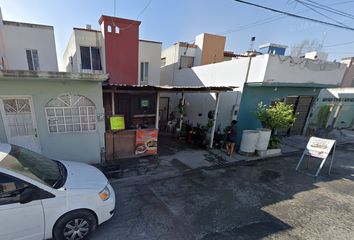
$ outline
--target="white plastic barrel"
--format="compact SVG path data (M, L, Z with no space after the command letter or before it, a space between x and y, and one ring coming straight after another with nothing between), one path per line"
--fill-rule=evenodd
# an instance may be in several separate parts
M244 130L242 136L241 142L240 149L241 152L253 154L255 151L259 136L259 132L255 130Z
M255 129L259 132L258 142L257 140L256 150L267 150L268 144L269 144L269 140L271 135L271 131L270 129L262 128L257 128L259 129Z

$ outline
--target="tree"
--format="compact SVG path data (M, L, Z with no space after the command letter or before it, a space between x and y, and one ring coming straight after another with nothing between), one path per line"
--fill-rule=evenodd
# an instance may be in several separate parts
M307 39L304 39L301 43L295 44L292 45L291 48L290 56L295 57L299 57L303 56L308 52L318 51L322 51L323 49L323 47L321 43L316 39L314 39L311 41Z
M263 127L263 128L267 128L272 130L283 130L288 129L292 126L296 119L296 115L300 114L298 113L293 114L293 105L287 105L282 102L276 102L274 106L270 106L269 108L266 108L267 106L261 102L258 105L257 111L251 111L254 115L255 119L258 119Z

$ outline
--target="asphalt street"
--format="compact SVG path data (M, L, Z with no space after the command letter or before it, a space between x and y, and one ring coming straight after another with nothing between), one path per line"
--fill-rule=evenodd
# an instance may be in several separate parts
M127 240L148 239L270 239L353 239L354 227L354 147L350 144L338 146L331 175L327 174L330 161L326 162L318 178L313 175L316 171L320 163L319 159L311 159L308 170L306 166L307 159L300 167L299 172L294 170L301 156L299 153L288 156L283 156L231 166L214 169L193 171L172 177L149 181L145 180L131 185L118 182L113 183L117 200L115 214L112 219L98 227L92 238L96 240L121 239Z

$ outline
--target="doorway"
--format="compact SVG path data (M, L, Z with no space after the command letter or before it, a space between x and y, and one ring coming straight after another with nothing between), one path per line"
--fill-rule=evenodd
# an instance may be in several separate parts
M133 123L130 116L131 116L131 103L130 99L126 98L119 98L118 101L118 105L116 110L116 114L123 115L124 115L125 125L126 128L129 128L132 123L133 125Z
M17 145L28 149L41 154L41 150L38 136L33 104L31 96L0 96L0 110L4 125L8 143Z
M159 125L160 130L161 128L166 128L169 116L169 97L160 97L159 104L159 118L160 116Z

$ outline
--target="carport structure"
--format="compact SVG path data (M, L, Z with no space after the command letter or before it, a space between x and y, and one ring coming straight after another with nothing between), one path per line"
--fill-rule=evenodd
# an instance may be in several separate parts
M190 93L215 93L216 95L215 113L213 119L214 123L211 134L210 143L210 147L212 147L213 143L215 128L219 105L220 93L231 91L236 87L228 86L230 87L220 86L161 86L139 85L108 84L106 84L101 87L103 87L103 98L105 110L106 127L109 125L109 118L117 114L122 114L122 112L117 105L123 105L116 99L123 95L126 100L125 104L130 101L135 104L128 103L121 109L132 109L130 110L126 110L125 115L126 119L130 118L127 125L128 127L132 125L138 124L141 113L141 109L136 115L132 114L137 101L141 102L145 95L150 97L152 103L156 103L154 107L155 113L153 114L146 114L145 121L147 117L151 126L154 125L154 129L158 129L159 125L159 102L161 93L181 93L182 95L181 104L184 108L185 94ZM131 150L123 157L135 157ZM109 151L107 147L107 143L111 141L108 136L110 134L106 134L106 151ZM130 131L130 134L135 134L133 129L128 129L125 131ZM183 115L181 115L180 122L180 128L182 125L183 119ZM131 148L128 146L123 149ZM113 148L113 152L117 151ZM108 153L105 155L108 157Z

